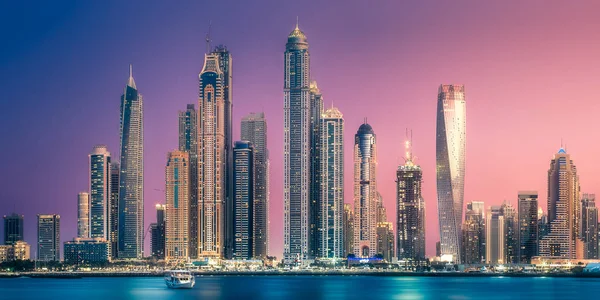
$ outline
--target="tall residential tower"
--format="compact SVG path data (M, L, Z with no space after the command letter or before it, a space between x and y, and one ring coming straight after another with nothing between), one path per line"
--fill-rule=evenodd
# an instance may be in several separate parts
M292 263L301 260L311 259L310 247L311 231L310 192L311 142L310 75L310 56L308 50L309 45L306 36L296 25L295 29L289 34L284 55L284 201L284 259L286 263Z
M189 208L190 172L189 153L181 151L173 151L168 153L167 158L167 165L165 170L166 186L166 215L165 238L165 256L166 260L179 260L188 258L189 242L189 226L188 222L189 218Z
M436 138L436 173L441 254L442 260L460 262L461 238L461 225L464 195L465 160L466 140L466 107L464 85L440 85L438 92Z
M189 192L189 210L188 208L189 216L188 220L189 226L189 250L188 254L190 258L197 258L198 244L198 232L199 228L198 223L198 145L197 129L198 131L197 121L198 113L193 104L188 104L185 111L179 111L178 115L179 119L179 150L187 152L189 156L189 183L190 187Z
M373 257L377 254L377 211L378 197L376 181L376 167L377 163L376 148L376 136L371 126L365 122L359 128L355 136L354 147L354 254L358 257L362 257L366 258Z
M110 153L105 145L95 145L89 156L90 191L89 198L89 223L90 221L89 234L89 238L98 238L107 240L109 237L108 231L110 222L110 212L109 208L111 189L110 185L111 181L111 158Z
M224 210L224 204L227 190L226 175L227 170L226 161L225 130L224 75L220 65L220 55L215 53L205 54L204 66L199 76L199 91L198 140L198 257L218 259L223 257L225 232L224 231L224 219L227 215Z
M327 258L343 258L345 253L343 235L344 191L344 145L343 141L344 121L342 113L336 108L331 107L322 114L320 120L320 139L319 146L320 150L319 161L320 167L316 172L320 177L319 199L317 232L318 242L317 249L319 250L316 257Z
M250 142L254 149L254 170L255 168L254 188L254 256L258 258L266 258L268 254L269 240L268 231L269 233L269 152L267 146L267 122L264 113L251 113L242 118L240 135L242 140Z
M143 99L136 86L132 73L132 68L130 64L129 78L121 98L120 137L119 213L118 252L118 258L126 258L141 259L143 255L144 219L144 185L143 142Z

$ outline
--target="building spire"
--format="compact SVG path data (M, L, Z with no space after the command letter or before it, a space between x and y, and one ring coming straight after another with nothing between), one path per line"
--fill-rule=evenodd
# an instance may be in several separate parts
M412 130L411 130L407 128L406 131L405 151L406 150L405 156L406 154L405 160L407 165L411 165L413 164L412 151Z
M137 89L136 86L132 73L132 64L130 64L129 67L129 76L127 86L129 86L133 88L133 89Z
M297 15L297 20L295 28L295 30L299 30L299 19Z

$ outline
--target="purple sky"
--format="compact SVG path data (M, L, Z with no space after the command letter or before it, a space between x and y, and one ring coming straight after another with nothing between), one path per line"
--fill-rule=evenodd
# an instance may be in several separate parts
M600 80L600 3L596 1L422 1L411 3L397 1L223 1L191 2L176 5L169 3L76 1L57 3L0 4L0 36L3 45L0 60L0 131L3 142L0 153L4 160L0 174L0 214L25 213L26 241L36 245L36 213L59 213L62 218L61 240L68 240L76 235L76 193L88 189L87 155L95 144L107 144L114 156L118 156L119 120L119 100L126 82L129 62L134 65L134 76L145 103L145 176L146 226L154 220L153 205L163 201L165 153L177 147L177 113L188 103L197 103L197 82L205 48L204 37L211 19L214 44L226 44L233 56L234 137L239 138L239 118L252 111L266 111L271 159L271 254L281 257L283 246L282 157L283 123L283 54L286 38L298 18L310 44L312 75L323 92L326 106L336 104L346 120L345 202L352 202L352 137L366 116L378 138L378 184L387 207L389 220L395 219L395 169L402 160L405 127L413 128L414 153L424 170L423 192L427 205L427 254L433 256L438 235L435 184L435 116L437 87L442 83L465 84L467 103L467 160L465 202L482 199L487 205L516 200L517 190L538 190L545 210L547 168L563 138L580 174L582 191L596 193L600 184L597 132L598 88Z

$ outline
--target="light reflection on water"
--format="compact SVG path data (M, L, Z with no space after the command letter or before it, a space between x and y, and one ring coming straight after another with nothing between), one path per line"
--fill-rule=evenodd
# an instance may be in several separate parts
M562 278L466 277L399 277L353 276L206 276L197 278L195 288L190 290L171 290L166 287L161 277L149 278L94 278L72 279L34 279L28 278L0 279L0 299L38 299L81 300L104 299L110 300L125 299L295 299L309 300L326 299L448 299L459 300L482 299L540 299L549 300L553 299L594 298L600 294L600 279Z

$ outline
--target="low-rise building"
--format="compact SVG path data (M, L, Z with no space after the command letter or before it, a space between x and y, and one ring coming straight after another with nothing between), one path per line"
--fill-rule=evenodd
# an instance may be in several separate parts
M17 241L10 245L0 245L0 262L19 260L30 260L30 245L23 241Z
M68 264L78 264L101 263L109 262L109 246L106 240L98 238L76 238L71 241L64 242L64 262Z

